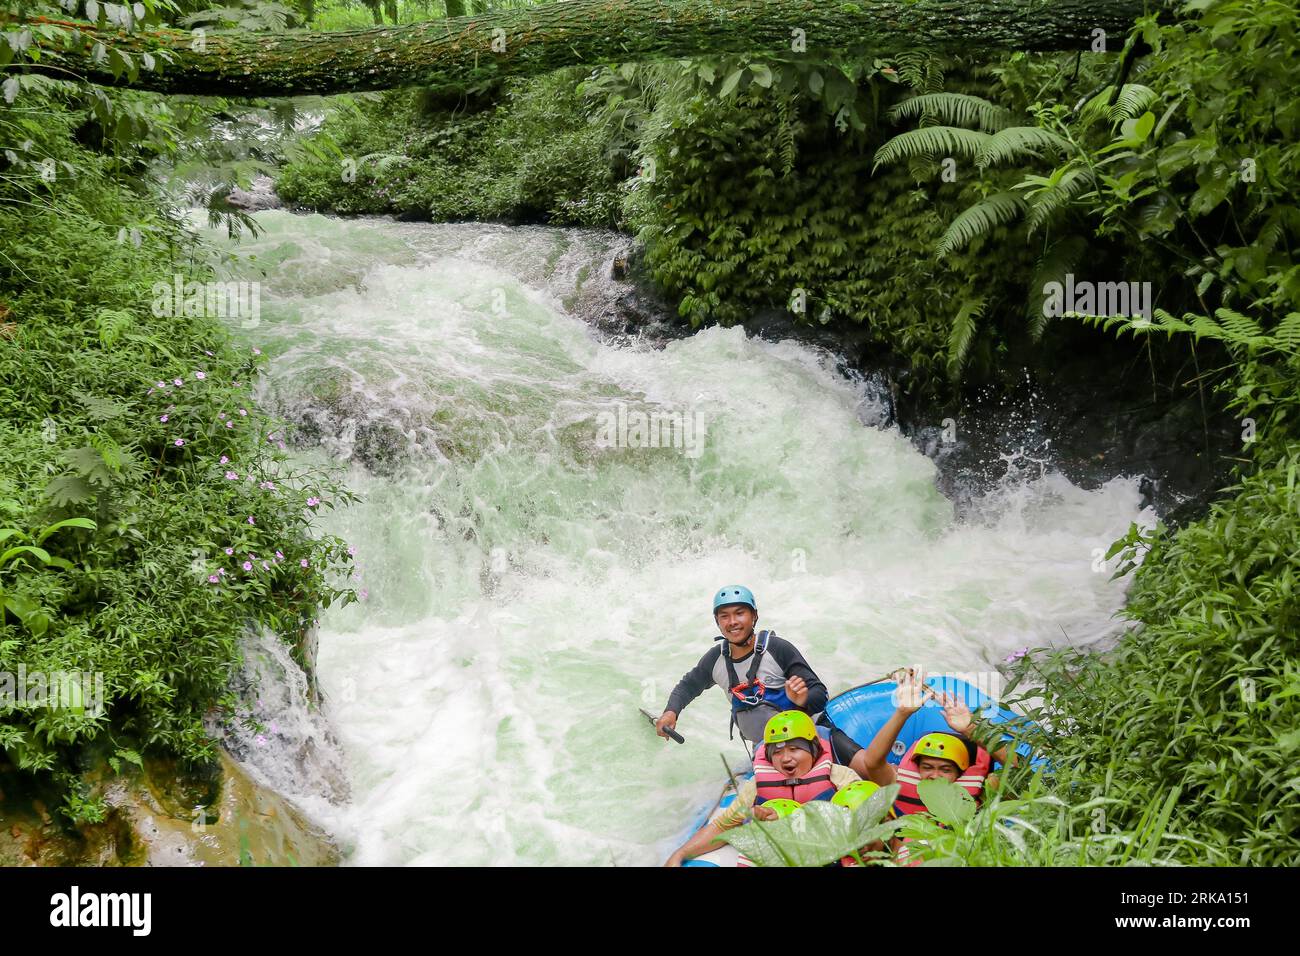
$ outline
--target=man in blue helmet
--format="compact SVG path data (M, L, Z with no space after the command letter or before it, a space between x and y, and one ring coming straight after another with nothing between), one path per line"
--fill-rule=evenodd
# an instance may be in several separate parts
M713 611L722 644L710 648L695 667L677 683L655 728L661 737L667 737L667 729L675 729L679 713L710 686L717 686L726 694L732 709L732 724L752 747L761 742L767 721L780 712L799 709L813 716L822 712L828 700L827 688L794 646L771 631L754 632L758 617L755 598L747 587L730 584L714 594ZM862 748L837 729L831 735L837 762L849 765Z

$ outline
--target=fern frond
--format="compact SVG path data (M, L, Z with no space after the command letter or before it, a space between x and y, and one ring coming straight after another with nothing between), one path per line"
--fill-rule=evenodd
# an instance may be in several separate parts
M1164 310L1158 308L1154 310L1154 315L1161 328L1171 333L1176 332L1193 332L1193 327Z
M895 121L906 118L913 119L931 116L946 124L968 127L977 126L985 132L992 133L1009 127L1012 115L1009 110L981 97L953 92L941 92L916 96L901 102L890 110L889 117Z
M1264 338L1263 331L1255 321L1240 313L1225 307L1214 310L1220 324L1228 334L1225 338L1237 344L1258 344L1252 341Z
M1043 309L1043 291L1049 282L1058 282L1064 284L1066 274L1074 271L1087 248L1086 240L1082 236L1071 235L1051 243L1036 263L1026 300L1030 334L1033 341L1039 341L1049 320Z
M1274 331L1273 336L1283 350L1293 353L1300 353L1300 312L1292 312L1285 317Z
M1025 221L1030 234L1054 219L1081 195L1095 186L1095 176L1089 168L1082 166L1076 166L1065 172L1058 182L1033 194Z
M1109 85L1104 88L1085 105L1079 116L1086 123L1106 118L1112 124L1137 117L1152 107L1159 97L1153 89L1142 84L1126 83L1120 90L1114 106L1110 106L1110 99L1114 92L1114 87Z
M957 127L939 126L907 131L894 136L877 150L873 170L899 159L940 155L976 160L986 148L991 138L989 134Z
M950 330L948 340L948 364L950 372L954 378L959 374L965 363L979 321L983 314L987 301L985 297L981 296L963 302Z
M134 323L134 318L130 312L124 310L102 309L96 314L95 321L101 345L104 349L111 349L121 337Z
M937 255L941 256L965 246L976 237L986 234L996 227L1012 221L1024 212L1027 203L1018 195L1008 190L987 197L959 214L948 227L936 248Z
M1019 160L1038 157L1045 151L1067 152L1070 148L1069 142L1059 135L1041 127L1017 126L1000 130L989 137L978 159L978 165L982 168L1009 160Z

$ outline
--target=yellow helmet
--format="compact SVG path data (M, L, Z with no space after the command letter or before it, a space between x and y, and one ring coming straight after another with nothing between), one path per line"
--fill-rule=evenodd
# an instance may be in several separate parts
M818 733L810 716L801 711L791 710L779 713L769 720L764 729L764 744L780 743L794 739L803 739L816 742Z
M958 737L952 734L937 732L925 735L917 741L913 753L913 758L918 761L922 757L928 757L948 760L956 764L960 771L965 771L973 761L968 746Z

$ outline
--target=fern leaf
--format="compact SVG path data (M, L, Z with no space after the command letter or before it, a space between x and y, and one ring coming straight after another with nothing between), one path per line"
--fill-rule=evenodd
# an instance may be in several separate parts
M890 110L889 115L892 120L915 119L931 116L946 124L968 127L977 126L985 132L992 133L1009 127L1011 119L1010 111L981 97L953 92L941 92L916 96L901 102Z
M1069 142L1059 135L1041 127L1018 126L1000 130L986 138L985 145L978 159L978 165L982 168L1009 160L1020 160L1039 157L1043 151L1067 152L1070 148Z
M1228 333L1228 340L1240 344L1256 344L1251 340L1258 340L1264 337L1262 330L1255 321L1242 314L1230 309L1222 307L1215 310L1215 314L1220 324Z
M1193 327L1182 320L1176 318L1165 310L1157 308L1154 312L1155 317L1161 328L1170 332L1182 332L1189 333L1193 331Z
M123 310L103 309L98 312L95 321L102 348L111 349L121 337L134 323L134 318L130 312Z
M1300 352L1300 312L1292 312L1285 317L1274 331L1274 338L1284 350L1294 353Z
M1029 234L1058 217L1060 213L1080 196L1095 185L1094 175L1091 170L1083 166L1076 166L1067 171L1056 184L1045 188L1032 195L1026 219Z
M965 300L953 322L948 339L948 362L950 373L955 378L960 372L966 361L976 328L987 304L986 297Z
M936 248L937 255L941 256L965 246L976 237L986 234L996 227L1012 221L1024 212L1027 203L1018 195L1008 190L987 197L959 214L948 227Z
M893 137L876 152L873 171L883 165L902 159L940 155L976 160L986 148L990 139L990 134L958 127L940 126L907 131Z
M1044 290L1049 282L1058 282L1064 284L1066 274L1074 271L1087 248L1086 240L1079 236L1068 236L1053 243L1046 249L1036 264L1031 280L1029 292L1026 298L1030 333L1032 340L1039 341L1049 320L1042 306Z

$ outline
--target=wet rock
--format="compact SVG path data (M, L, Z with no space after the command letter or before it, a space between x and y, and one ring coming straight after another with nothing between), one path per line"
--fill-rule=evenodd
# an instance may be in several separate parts
M127 764L116 774L104 762L87 776L108 807L104 822L73 826L47 811L44 800L30 792L40 785L11 767L0 768L0 865L89 866L231 866L240 865L319 866L339 863L339 851L327 835L291 803L256 782L224 751L214 764L193 771L159 758L145 758L143 769Z
M261 175L254 178L248 191L236 186L225 198L226 203L245 212L254 212L263 210L281 208L283 204L275 193L272 179L268 176Z

